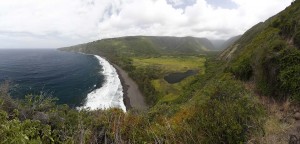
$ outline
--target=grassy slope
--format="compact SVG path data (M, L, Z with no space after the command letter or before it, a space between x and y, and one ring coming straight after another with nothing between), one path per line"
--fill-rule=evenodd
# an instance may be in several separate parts
M228 62L228 71L232 72L239 79L247 81L254 81L256 84L256 89L266 95L270 95L282 99L289 97L291 97L295 100L300 100L300 83L299 85L300 77L300 53L298 40L300 39L300 2L299 0L295 2L288 8L284 11L266 21L255 26L244 34L236 43L226 50L220 55L220 59L227 60Z
M218 58L226 61L227 65L226 71L233 73L236 78L242 80L251 91L260 96L260 101L264 106L268 113L265 124L264 125L265 135L256 139L261 143L287 143L292 135L299 135L299 131L295 130L299 127L300 122L295 120L294 116L295 111L299 111L300 91L300 41L300 1L298 0L285 10L263 23L260 23L249 30L233 45L224 51L222 53ZM279 101L274 101L274 99L281 100Z

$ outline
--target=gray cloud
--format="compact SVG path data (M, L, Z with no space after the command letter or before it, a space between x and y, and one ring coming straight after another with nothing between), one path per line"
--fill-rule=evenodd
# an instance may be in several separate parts
M166 0L168 4L172 5L174 8L179 8L184 9L188 6L194 5L197 1L198 0Z
M0 48L19 47L59 47L91 41L99 39L124 36L141 35L183 36L190 36L205 37L219 39L226 39L229 37L241 34L255 24L266 19L282 10L293 0L230 0L236 7L222 7L223 3L209 3L205 0L108 0L45 0L41 1L37 0L28 0L24 1L16 0L2 0L0 7ZM219 0L211 0L216 2Z

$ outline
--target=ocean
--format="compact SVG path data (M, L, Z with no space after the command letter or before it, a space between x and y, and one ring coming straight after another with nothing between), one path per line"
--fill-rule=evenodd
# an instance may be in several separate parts
M123 96L122 87L118 76L115 70L106 60L96 56L70 52L65 52L53 49L0 49L0 82L3 82L7 80L11 83L10 88L10 95L14 98L23 99L27 95L32 94L37 95L42 94L59 98L57 104L67 104L71 107L75 108L79 108L102 109L112 107L118 107L126 110L123 101Z

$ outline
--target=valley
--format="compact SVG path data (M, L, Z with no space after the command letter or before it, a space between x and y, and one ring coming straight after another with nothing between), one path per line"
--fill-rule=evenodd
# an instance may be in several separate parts
M24 99L13 99L10 95L10 83L6 82L0 86L0 141L22 143L206 143L210 144L227 143L299 143L300 135L300 16L300 0L295 0L291 5L281 12L265 21L257 24L240 36L236 36L223 41L212 41L206 38L188 37L154 36L129 36L104 39L58 49L62 51L96 55L105 59L116 69L122 83L124 95L124 102L127 108L126 112L117 108L99 109L95 110L85 109L78 110L64 104L56 105L57 98L46 95L26 95Z

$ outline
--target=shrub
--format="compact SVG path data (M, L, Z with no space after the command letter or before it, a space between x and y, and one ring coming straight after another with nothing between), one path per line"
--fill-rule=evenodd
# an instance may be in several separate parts
M263 131L262 127L263 121L263 110L261 106L254 99L250 97L249 93L244 89L241 83L231 79L228 75L221 79L216 80L206 87L205 94L211 98L203 104L196 105L197 112L196 110L194 117L190 120L190 124L191 124L195 132L194 133L202 134L203 139L202 143L243 143L247 141L250 137L256 134L261 134Z
M38 121L29 120L21 121L20 120L16 118L11 120L8 119L8 116L6 112L0 110L0 124L1 122L0 129L0 142L3 143L50 143L54 142L53 138L51 136L51 129L49 125L44 125L42 124Z
M294 39L294 43L296 47L297 46L299 50L300 48L300 32L299 32L295 35Z
M296 100L300 101L300 93L299 95L300 87L300 83L299 85L300 79L300 51L295 48L289 47L291 48L281 51L281 55L282 55L279 60L280 69L279 76L280 85L283 92L290 95Z
M241 59L235 62L230 69L230 73L231 71L237 78L241 80L245 80L245 81L250 79L252 75L253 72L252 67L250 63L250 58L241 58Z

